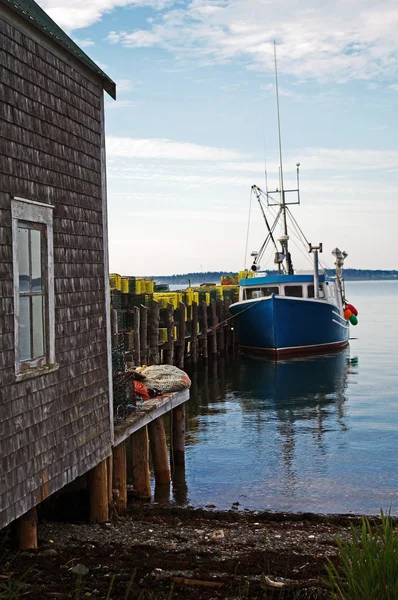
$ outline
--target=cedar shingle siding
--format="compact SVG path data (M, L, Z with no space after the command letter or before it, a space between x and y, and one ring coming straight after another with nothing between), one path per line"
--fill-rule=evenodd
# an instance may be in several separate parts
M21 18L0 13L0 529L47 496L90 469L110 453L110 412L109 407L104 263L103 198L101 147L103 140L103 82L98 75L87 73L86 67L76 68L76 59L69 61L64 53L51 52L54 40L39 41L42 34L26 35L27 27L17 27ZM17 383L14 364L14 320L11 197L20 197L53 205L55 313L55 358L60 367L56 371Z

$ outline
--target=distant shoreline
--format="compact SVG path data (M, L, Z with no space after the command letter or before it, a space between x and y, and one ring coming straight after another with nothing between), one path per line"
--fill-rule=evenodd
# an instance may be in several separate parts
M210 283L219 284L222 276L236 276L236 273L230 272L216 272L196 273L178 274L164 276L149 276L154 279L156 283L172 285L188 285L190 281L192 285L197 285L203 283ZM346 282L359 281L398 281L398 271L375 271L365 270L361 274L361 270L351 269L344 270L344 279ZM334 275L334 271L328 270L327 273L330 277ZM269 275L278 274L273 271L266 271Z

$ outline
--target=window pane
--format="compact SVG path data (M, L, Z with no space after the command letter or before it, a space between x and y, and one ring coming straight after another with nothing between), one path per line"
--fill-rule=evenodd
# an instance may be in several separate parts
M269 296L273 294L278 295L279 295L279 288L277 287L265 287L261 289L264 296Z
M285 296L295 297L299 297L300 298L303 296L302 291L302 286L295 286L291 285L293 286L285 286Z
M30 297L20 297L19 333L20 359L21 362L28 360L32 358L30 338L30 325L31 321L30 308Z
M41 242L42 234L41 230L31 229L31 252L32 274L32 291L42 291L42 258L41 254L42 250L42 246Z
M314 285L309 285L308 288L308 298L314 298Z
M32 296L32 312L33 334L33 358L41 357L45 354L44 333L44 317L43 312L44 296Z
M20 292L28 292L30 288L29 267L29 232L28 228L19 225L18 230L18 240L17 245L18 259L19 281L19 286Z

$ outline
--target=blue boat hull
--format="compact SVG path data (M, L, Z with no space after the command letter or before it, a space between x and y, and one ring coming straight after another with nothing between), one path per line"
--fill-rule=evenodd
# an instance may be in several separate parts
M348 344L349 334L349 326L337 307L330 303L323 301L277 296L273 295L268 297L255 300L235 303L230 308L231 314L235 316L235 326L238 344L242 350L278 355L292 355L300 353L321 352L344 347Z

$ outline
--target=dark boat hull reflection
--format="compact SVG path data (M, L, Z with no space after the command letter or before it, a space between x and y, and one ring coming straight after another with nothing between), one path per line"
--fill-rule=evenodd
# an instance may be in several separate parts
M251 357L242 357L239 372L239 376L242 386L238 385L244 394L245 399L254 398L277 403L279 408L283 408L283 404L290 406L322 401L332 401L341 397L346 387L347 372L349 361L349 351L346 349L335 354L280 361L271 361L261 360Z

